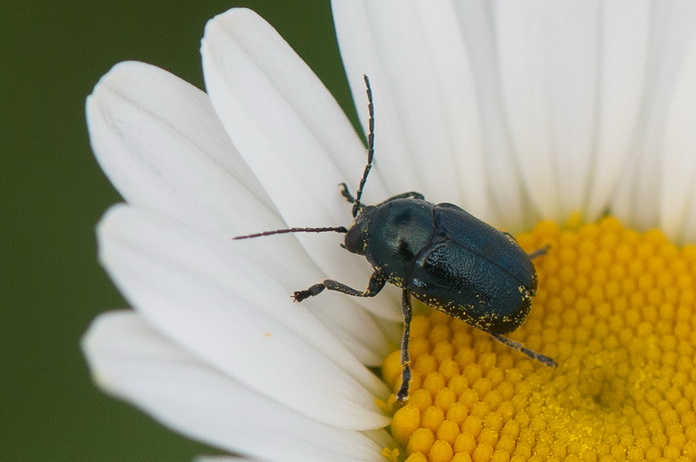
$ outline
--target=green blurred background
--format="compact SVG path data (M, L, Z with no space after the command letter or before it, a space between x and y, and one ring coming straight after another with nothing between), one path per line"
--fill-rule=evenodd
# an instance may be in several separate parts
M198 47L206 20L234 6L250 6L270 22L302 56L349 111L353 111L338 54L328 1L255 1L232 3L217 1L124 2L40 2L31 0L24 2L4 2L0 9L0 182L2 230L2 310L0 316L0 460L100 460L186 461L198 454L215 452L166 430L134 408L103 395L92 384L79 347L80 338L92 319L100 312L126 305L96 260L94 229L103 212L120 198L99 169L91 153L84 118L84 101L101 75L120 60L139 60L157 65L203 88Z

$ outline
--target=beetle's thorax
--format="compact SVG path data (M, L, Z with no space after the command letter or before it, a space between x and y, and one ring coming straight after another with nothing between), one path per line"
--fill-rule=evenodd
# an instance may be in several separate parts
M374 268L382 273L393 283L400 285L403 280L408 278L414 263L421 251L430 245L434 229L433 204L423 200L408 198L391 200L375 206L365 207L349 231L346 237L346 248L351 252L365 255Z

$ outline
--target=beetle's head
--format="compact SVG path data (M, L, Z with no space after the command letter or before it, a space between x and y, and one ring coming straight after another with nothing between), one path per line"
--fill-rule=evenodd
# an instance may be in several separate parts
M376 209L376 206L364 206L360 211L353 224L349 229L344 241L344 245L347 250L353 253L361 255L365 255L366 253L368 238L368 231L369 225Z

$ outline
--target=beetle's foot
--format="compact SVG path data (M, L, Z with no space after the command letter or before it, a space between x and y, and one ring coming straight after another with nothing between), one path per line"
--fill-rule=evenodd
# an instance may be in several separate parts
M396 396L398 402L404 402L408 397L408 386L406 385L407 386L402 385L398 392Z
M322 283L312 285L309 289L300 291L295 291L292 296L294 302L301 302L309 297L318 295L320 293L325 289L325 285Z
M295 291L292 296L294 302L301 302L310 297L313 295L310 290L304 290L300 291Z
M543 364L550 367L557 367L556 361L550 357L535 352L524 347L522 347L520 351L531 358L537 360Z
M408 364L404 364L402 374L402 383L400 388L396 395L398 402L404 402L408 397L410 378L411 380L411 373L410 368Z
M344 182L339 184L341 190L340 192L343 197L350 203L355 203L355 199L353 195L350 192L346 183Z
M308 294L306 290L304 291L295 291L291 297L293 300L293 302L301 302L310 296L312 294Z

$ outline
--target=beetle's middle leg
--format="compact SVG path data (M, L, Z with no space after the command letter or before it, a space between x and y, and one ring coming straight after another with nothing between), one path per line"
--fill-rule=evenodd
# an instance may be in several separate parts
M408 396L409 384L411 377L409 347L410 327L412 315L412 308L409 293L405 288L402 293L402 308L404 320L404 328L402 336L401 347L402 381L401 387L397 393L397 400L400 402L404 401Z
M335 280L326 280L321 283L316 284L305 290L294 292L293 297L294 301L300 302L312 296L318 295L325 289L336 291L349 295L359 297L372 297L378 294L384 288L387 279L379 272L375 271L370 278L367 289L363 291L357 290Z
M514 341L496 333L488 332L491 336L500 342L514 349L523 353L529 357L538 361L550 367L556 367L557 365L556 361L549 357L535 352L523 346L520 342Z

